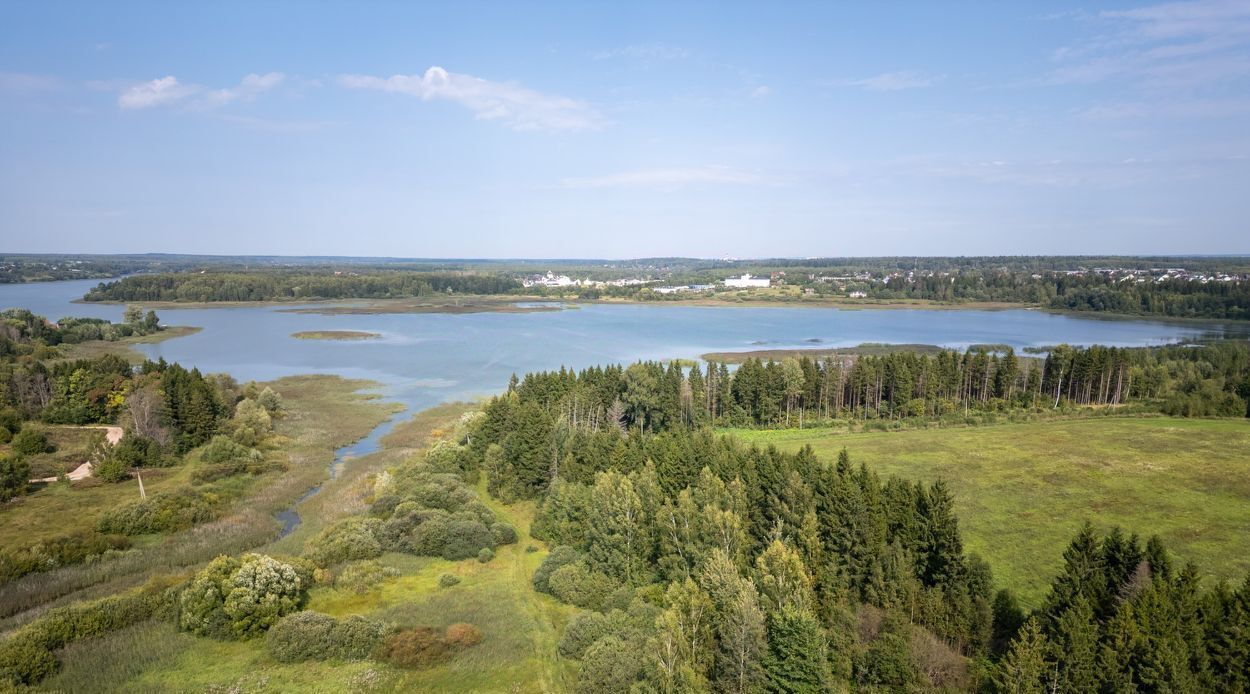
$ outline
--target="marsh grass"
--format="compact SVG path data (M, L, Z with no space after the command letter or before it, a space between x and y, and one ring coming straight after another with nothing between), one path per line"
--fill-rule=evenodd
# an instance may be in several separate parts
M397 404L379 402L376 395L358 392L374 383L331 376L303 376L277 380L271 385L283 395L287 414L277 422L278 452L270 455L288 455L290 466L284 474L271 473L254 478L245 476L225 481L224 489L232 490L237 499L226 516L180 533L137 538L137 547L118 556L30 575L0 587L0 628L9 629L36 616L49 607L87 596L96 596L134 585L153 573L175 571L210 560L220 554L238 554L275 539L281 526L272 515L295 501L300 495L326 478L335 449L359 439L397 410ZM0 511L0 543L24 543L65 533L72 523L91 528L102 511L137 498L137 482L108 485L95 479L70 486L51 485ZM187 484L194 464L186 463L175 467L144 472L144 484L149 494Z
M966 549L989 560L998 585L1014 588L1030 607L1039 604L1061 564L1065 546L1087 518L1104 530L1116 524L1145 538L1157 532L1180 561L1194 561L1209 579L1240 581L1250 570L1250 475L1246 475L1250 436L1250 421L1155 418L1096 418L1008 424L968 428L859 433L825 430L733 431L740 439L792 452L810 444L820 459L831 462L845 446L856 464L862 462L882 476L895 475L928 482L941 478L952 488Z

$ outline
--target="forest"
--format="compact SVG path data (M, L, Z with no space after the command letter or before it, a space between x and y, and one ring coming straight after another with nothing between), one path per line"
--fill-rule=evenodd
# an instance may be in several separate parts
M504 294L520 288L520 282L504 276L474 273L387 271L345 273L327 270L322 272L269 270L261 272L171 273L135 275L99 285L86 293L84 300L133 302L154 301L201 302L366 298L374 299L416 297L440 293L479 294Z
M851 685L866 691L898 691L929 687L1014 692L1071 691L1240 691L1250 683L1250 577L1240 586L1201 587L1196 566L1177 566L1160 542L1117 529L1103 536L1087 525L1064 551L1064 567L1041 608L1025 614L1008 591L996 590L987 564L965 553L949 493L940 480L925 485L878 477L843 451L834 465L820 464L807 449L794 455L749 447L674 420L651 419L644 430L631 427L627 417L569 418L590 389L559 388L551 377L527 378L490 404L467 448L482 462L491 490L507 499L537 497L542 501L533 534L557 545L534 576L534 588L587 610L568 625L560 651L581 660L579 691L826 691ZM593 384L607 369L588 372Z
M1124 348L1057 346L1044 357L1017 357L1013 350L941 350L934 354L907 351L812 358L806 356L765 361L749 358L732 372L724 363L689 369L674 363L642 362L625 367L611 366L578 372L568 370L531 374L516 387L544 402L560 402L561 418L573 422L619 421L629 428L653 431L679 426L754 426L758 427L825 426L835 421L858 420L871 427L932 422L963 423L971 417L1069 411L1089 405L1115 405L1182 416L1247 416L1250 397L1250 347L1241 342L1221 341L1193 347Z

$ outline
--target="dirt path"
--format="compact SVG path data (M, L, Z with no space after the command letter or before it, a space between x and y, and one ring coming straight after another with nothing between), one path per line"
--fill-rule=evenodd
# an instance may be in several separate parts
M84 479L92 475L92 467L90 462L87 461L82 463L72 471L66 475L69 480L76 481ZM106 441L111 445L116 445L122 438L124 434L123 429L118 426L104 426L102 427L84 427L87 428L96 428L105 430L106 434ZM50 483L58 481L58 477L54 476L50 477L30 480L30 483Z

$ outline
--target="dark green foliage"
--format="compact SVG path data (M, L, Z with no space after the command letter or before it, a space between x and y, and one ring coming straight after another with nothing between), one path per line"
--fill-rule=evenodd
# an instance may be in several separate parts
M608 635L595 642L584 652L576 684L576 691L581 694L616 693L628 692L633 683L641 676L645 659L638 645L633 642L622 641L619 637Z
M345 519L323 530L307 542L305 554L308 558L319 566L326 567L352 560L376 558L382 554L382 548L376 536L383 523L378 519L353 517Z
M549 583L551 575L557 570L578 560L580 556L575 548L567 546L557 546L545 557L533 576L532 581L535 590L542 593L553 594Z
M794 607L786 606L770 614L768 621L768 653L764 660L764 666L767 690L772 692L815 693L827 691L831 684L832 677L829 668L826 638L824 630L812 613Z
M564 602L586 609L599 610L606 599L619 585L606 575L588 568L585 562L580 561L561 566L551 573L547 581L551 594Z
M173 301L196 302L233 301L268 301L292 299L398 298L450 293L469 294L505 294L521 287L517 280L500 275L486 274L376 270L339 274L329 271L278 271L267 269L260 272L236 272L140 274L98 285L84 296L85 301Z
M496 522L490 526L490 530L495 546L515 544L518 538L516 530L512 525L502 522Z
M560 655L564 657L577 659L581 657L590 646L609 632L610 628L607 618L602 613L591 611L581 611L567 625L558 647Z
M22 458L14 455L0 454L0 502L5 502L26 492L31 472L29 464Z
M477 558L480 563L488 563L494 558L495 554L492 549L485 547L479 551Z
M98 532L126 535L136 535L183 530L214 519L221 514L225 502L219 494L209 490L182 489L154 494L143 500L137 501L103 512L97 523Z
M270 628L266 636L266 646L270 655L279 662L292 663L313 660L358 660L367 658L378 647L386 628L381 624L356 615L339 620L327 615L310 611L303 611L290 614L281 619Z
M55 446L50 443L45 432L39 429L24 426L12 439L10 443L11 449L17 456L27 457L55 451Z

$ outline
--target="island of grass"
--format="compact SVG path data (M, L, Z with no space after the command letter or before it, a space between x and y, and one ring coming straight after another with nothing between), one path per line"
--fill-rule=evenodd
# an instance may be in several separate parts
M362 331L342 330L315 330L311 331L303 331L292 333L291 337L304 340L322 340L353 341L377 339L382 336L378 333Z

